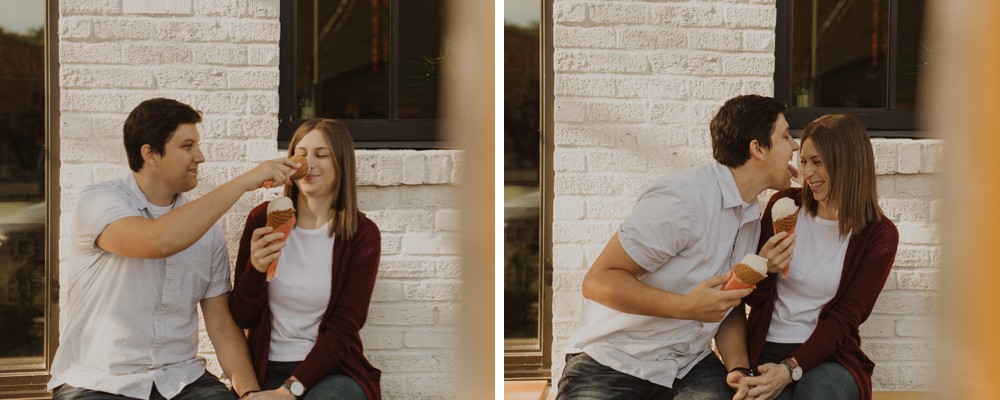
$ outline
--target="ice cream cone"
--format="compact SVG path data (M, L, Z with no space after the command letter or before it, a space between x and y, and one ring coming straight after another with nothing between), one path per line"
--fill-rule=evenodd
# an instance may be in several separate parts
M742 261L734 265L731 272L729 280L722 286L722 290L733 290L747 288L751 288L766 277L767 263L767 259L753 254L748 254Z
M796 226L798 214L796 212L795 214L789 215L779 220L774 221L773 223L774 233L785 232L790 234L794 232Z
M275 199L268 205L268 209L266 226L273 228L275 232L281 232L284 236L280 241L286 240L294 227L296 222L295 215L295 210L290 198L282 196ZM276 259L268 265L266 272L266 278L268 282L272 281L275 276L278 260Z
M304 156L300 155L295 155L291 157L290 156L289 160L300 163L300 167L296 172L291 175L290 180L294 181L300 179L304 177L308 174L309 168L308 162Z

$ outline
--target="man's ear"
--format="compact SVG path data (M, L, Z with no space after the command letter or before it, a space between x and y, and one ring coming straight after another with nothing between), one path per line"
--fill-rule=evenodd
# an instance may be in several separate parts
M758 140L754 139L749 144L749 153L751 157L759 159L763 159L765 155L764 151L764 147L762 146Z
M140 152L144 161L144 164L156 165L157 158L155 153L149 144L145 144L140 148Z

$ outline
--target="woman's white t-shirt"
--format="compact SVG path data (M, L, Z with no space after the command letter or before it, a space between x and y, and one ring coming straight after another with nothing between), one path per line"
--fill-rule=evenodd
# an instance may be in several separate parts
M840 237L838 221L825 220L816 216L811 216L801 207L795 231L797 236L788 276L784 278L778 278L777 287L777 297L766 341L778 343L803 343L810 337L817 325L821 309L834 297L839 287L850 236Z
M329 304L331 292L334 237L328 236L328 226L315 229L303 229L296 226L290 233L280 256L275 276L268 288L269 304L272 315L272 326L269 353L269 361L303 361L314 346L322 318Z

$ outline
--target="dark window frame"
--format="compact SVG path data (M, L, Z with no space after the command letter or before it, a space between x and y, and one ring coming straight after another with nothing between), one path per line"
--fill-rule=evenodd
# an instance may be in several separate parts
M398 108L390 107L391 115L389 119L338 119L351 132L357 149L456 149L458 145L443 139L444 125L442 119L398 119ZM295 79L296 41L295 17L296 9L295 0L282 0L280 12L279 69L279 122L278 143L280 149L286 149L295 130L307 120L296 117ZM393 82L390 92L389 102L394 104L399 96L399 70L398 49L398 36L399 0L390 0L390 29L390 75Z
M551 379L552 351L552 301L553 297L552 282L552 214L554 195L553 187L554 177L553 159L554 149L554 93L553 44L552 1L541 0L539 31L539 81L540 87L539 134L540 155L539 166L539 189L542 196L542 203L539 210L539 277L540 290L539 294L538 339L504 339L504 380L522 380Z
M59 11L58 0L46 0L45 25L45 49L44 53L45 77L45 150L46 162L45 185L46 216L45 229L45 265L46 275L45 289L46 294L44 340L45 346L41 363L13 363L4 365L0 373L0 398L33 399L50 399L51 395L45 388L51 377L49 372L58 343L59 287L59 268L58 264L60 199L59 168L59 108L58 43L58 25Z
M887 90L889 107L885 108L802 107L794 107L794 98L790 94L791 46L792 0L776 0L777 14L776 26L774 87L776 100L789 106L785 116L794 135L798 136L808 123L823 115L830 114L851 114L858 118L865 126L872 137L895 138L925 138L928 132L921 130L918 119L922 109L895 109L891 107L896 104L895 91L897 68L897 36L899 0L889 0L889 36Z

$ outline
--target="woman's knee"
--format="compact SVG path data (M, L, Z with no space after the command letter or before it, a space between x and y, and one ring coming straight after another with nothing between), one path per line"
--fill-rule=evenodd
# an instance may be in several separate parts
M350 400L367 400L366 396L360 385L347 375L336 374L328 376L315 385L306 392L304 399L309 400L343 399Z
M852 400L860 398L858 386L852 375L840 364L832 362L824 362L806 372L795 386L795 399L821 399Z

